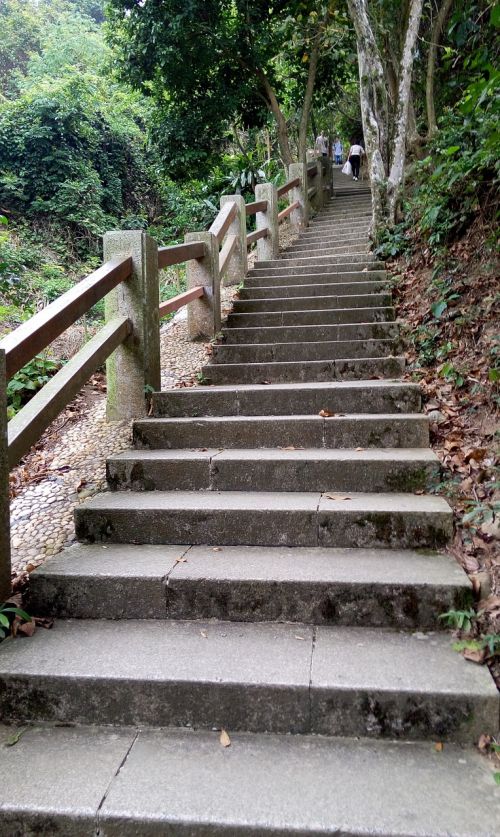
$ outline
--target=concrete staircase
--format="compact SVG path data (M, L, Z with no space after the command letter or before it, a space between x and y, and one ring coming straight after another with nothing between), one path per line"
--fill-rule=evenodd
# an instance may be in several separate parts
M31 611L58 617L52 632L39 631L30 641L4 642L0 648L0 706L4 722L31 725L14 748L2 750L0 834L129 835L408 835L495 835L500 811L489 766L472 748L480 734L498 732L498 695L487 670L464 662L453 649L438 617L441 612L470 605L471 593L467 577L443 550L452 534L452 511L442 498L425 492L439 480L439 462L430 450L418 387L400 380L404 367L387 273L368 251L369 193L363 182L346 185L281 259L259 264L250 272L204 375L209 386L154 394L152 416L134 423L134 449L108 459L109 492L93 498L75 512L79 542L31 575ZM219 744L219 729L230 731L231 747Z

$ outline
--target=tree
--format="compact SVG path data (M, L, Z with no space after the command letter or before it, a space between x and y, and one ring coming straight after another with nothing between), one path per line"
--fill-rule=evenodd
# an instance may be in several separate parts
M423 0L408 0L398 3L388 0L377 9L379 20L367 0L348 0L349 10L356 30L359 68L361 107L365 140L370 172L373 203L373 218L372 233L375 239L382 225L395 223L403 186L409 104L413 64L423 4ZM380 44L386 37L391 38L392 48L383 58Z
M155 97L166 131L173 158L188 156L193 165L204 156L209 157L211 147L221 139L230 123L237 118L243 127L264 125L266 111L274 117L282 160L286 166L297 157L305 158L307 131L317 75L323 62L336 54L338 40L345 36L345 22L336 0L278 0L272 5L264 0L188 0L181 4L173 0L165 0L161 3L140 3L135 0L110 0L109 37L121 52L121 73L135 85ZM293 96L293 104L300 113L297 151L292 147L283 89ZM284 67L291 78L283 83Z

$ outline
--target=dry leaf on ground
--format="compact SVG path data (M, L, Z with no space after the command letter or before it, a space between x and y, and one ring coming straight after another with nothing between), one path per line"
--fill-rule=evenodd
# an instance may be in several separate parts
M220 735L219 740L221 745L226 748L230 746L231 746L231 740L228 734L225 729L222 729Z

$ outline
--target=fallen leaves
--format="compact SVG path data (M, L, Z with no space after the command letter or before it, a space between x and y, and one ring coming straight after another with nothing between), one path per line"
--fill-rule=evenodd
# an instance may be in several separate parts
M219 741L222 747L227 748L231 746L231 741L230 737L225 729L221 729L220 735L219 737Z
M326 409L323 409L319 411L319 416L324 418L337 417L341 417L346 415L343 413L334 412Z
M350 500L353 498L347 495L337 494L326 494L325 496L326 498L331 500L340 501Z

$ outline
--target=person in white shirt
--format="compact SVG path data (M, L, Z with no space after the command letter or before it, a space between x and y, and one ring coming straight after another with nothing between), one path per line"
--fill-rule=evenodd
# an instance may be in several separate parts
M343 146L341 141L339 137L337 137L334 143L333 147L335 158L335 163L339 166L342 162L343 150Z
M359 177L360 166L362 157L365 155L365 151L359 143L354 143L350 148L349 152L348 159L351 164L352 168L353 180L357 181Z
M316 139L316 143L315 144L316 150L324 156L328 156L328 141L324 134L323 130Z

